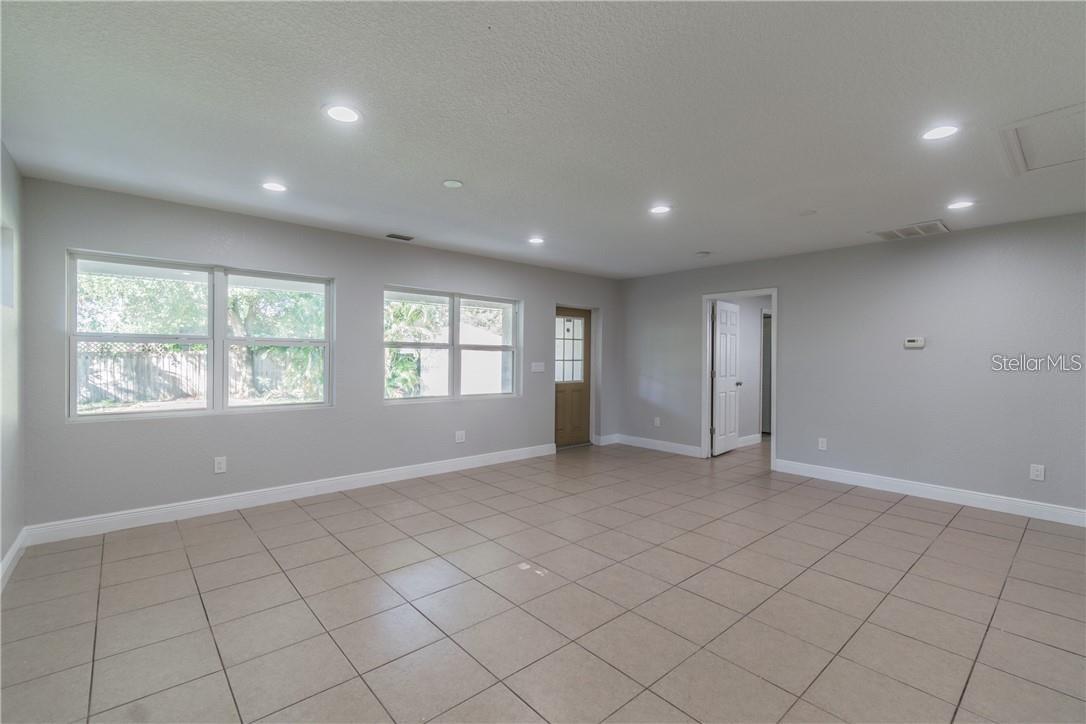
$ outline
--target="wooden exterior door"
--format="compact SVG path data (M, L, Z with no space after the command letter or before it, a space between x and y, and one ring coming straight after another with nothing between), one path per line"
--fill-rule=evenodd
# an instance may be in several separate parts
M590 312L586 310L558 307L556 311L555 326L555 440L557 447L590 443Z

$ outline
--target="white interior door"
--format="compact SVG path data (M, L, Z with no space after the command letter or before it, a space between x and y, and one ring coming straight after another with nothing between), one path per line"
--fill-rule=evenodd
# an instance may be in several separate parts
M738 386L742 384L738 379L739 307L732 302L714 301L713 330L712 411L712 426L711 435L713 456L737 448L739 439L738 421L739 417L738 407L739 401Z

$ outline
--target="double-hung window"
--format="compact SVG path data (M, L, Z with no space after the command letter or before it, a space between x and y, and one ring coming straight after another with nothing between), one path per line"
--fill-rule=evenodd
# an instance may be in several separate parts
M70 343L71 413L79 416L119 413L209 409L211 399L210 370L212 342L212 271L206 268L122 262L96 257L74 258L74 287Z
M440 398L513 394L516 388L516 364L519 327L518 303L514 301L409 290L387 289L384 295L384 395L385 399Z
M226 329L227 403L229 407L243 406L324 403L327 399L327 384L329 377L327 298L327 283L295 279L226 272Z
M115 414L220 411L228 408L299 404L326 404L330 398L330 281L229 270L225 268L139 260L79 252L71 255L69 343L69 415L75 419Z

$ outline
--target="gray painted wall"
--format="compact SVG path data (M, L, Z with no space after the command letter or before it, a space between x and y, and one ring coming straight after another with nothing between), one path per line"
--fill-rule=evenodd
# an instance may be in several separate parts
M595 308L603 372L594 378L602 401L595 411L598 434L619 433L618 402L621 398L619 293L617 281L395 243L63 184L27 179L23 186L25 303L34 313L24 331L26 418L26 520L31 524L404 465L553 442L553 315L556 304ZM336 278L335 407L315 410L282 410L163 419L66 421L65 260L68 247ZM382 288L390 284L512 298L524 300L524 394L517 398L387 404L382 399ZM212 476L212 456L229 457L229 473ZM547 361L546 374L527 373L530 361ZM467 444L453 444L455 429L467 429Z
M702 294L778 287L777 454L783 459L1077 507L1086 507L1086 382L1082 373L1011 374L990 371L990 356L995 353L1083 353L1086 345L1086 215L1070 215L909 241L886 243L623 281L625 374L622 433L699 446ZM1028 480L1029 463L1047 464L1047 482L1035 483ZM903 350L903 338L914 334L928 337L925 350ZM817 451L817 437L828 437L828 451ZM662 428L652 426L654 415L662 416Z
M22 475L22 450L20 408L20 337L19 333L20 285L19 263L20 243L20 204L21 178L6 148L0 145L0 163L2 170L0 181L0 223L13 248L4 252L3 264L11 266L2 270L4 286L11 284L10 294L5 290L0 301L0 510L0 544L5 555L24 524L24 491Z

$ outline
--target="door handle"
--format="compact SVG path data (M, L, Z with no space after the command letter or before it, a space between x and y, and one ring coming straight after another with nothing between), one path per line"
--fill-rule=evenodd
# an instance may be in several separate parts
M743 382L742 381L738 381L734 384L738 387L742 386L743 384Z

